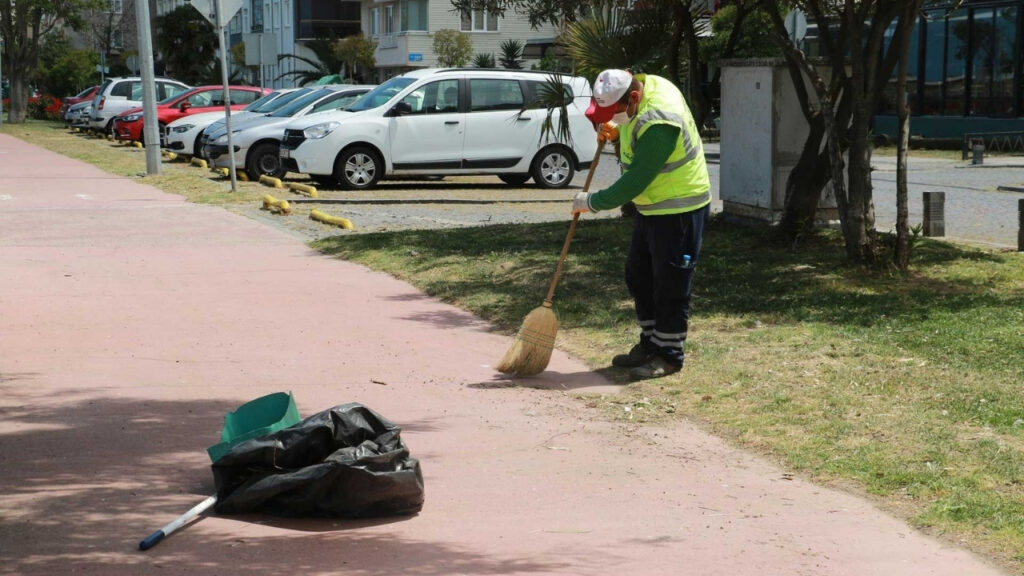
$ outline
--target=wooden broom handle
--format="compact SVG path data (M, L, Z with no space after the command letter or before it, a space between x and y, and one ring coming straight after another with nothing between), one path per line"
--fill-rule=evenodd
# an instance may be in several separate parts
M551 307L555 290L560 278L569 247L579 219L580 213L575 213L565 240L552 282L551 283L547 296L543 303L544 306ZM599 141L598 147L592 162L591 162L587 177L583 188L583 192L588 192L605 143Z

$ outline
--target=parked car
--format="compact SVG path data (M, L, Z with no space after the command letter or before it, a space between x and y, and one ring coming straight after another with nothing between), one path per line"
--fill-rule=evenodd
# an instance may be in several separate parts
M188 115L224 109L225 102L223 85L197 87L158 103L156 109L159 129L161 134L167 124ZM115 117L112 129L115 139L129 141L143 141L143 107L130 108ZM265 95L270 90L247 86L228 86L232 110L240 110Z
M70 124L67 119L66 115L71 106L79 103L92 100L99 89L99 85L98 85L87 88L74 96L63 98L60 115L66 124Z
M287 170L281 165L279 148L285 125L294 119L345 108L372 89L373 85L334 85L319 87L286 105L266 115L253 117L232 126L235 162L237 166L243 166L248 176L254 179L262 175L283 177ZM228 154L227 126L219 121L204 131L204 156L212 160L215 166L222 167L230 166L231 158Z
M494 174L510 185L521 185L532 177L537 186L548 188L567 187L577 170L588 168L597 146L593 126L584 115L592 94L589 83L583 77L558 75L572 100L568 107L571 142L560 142L540 136L547 110L535 108L520 112L552 74L548 72L475 69L420 69L394 78L371 91L346 110L294 120L287 125L281 147L282 165L289 171L307 173L321 183L336 182L346 189L373 188L382 177Z
M72 105L64 115L64 119L65 123L72 127L81 128L87 127L91 111L92 103L91 99Z
M202 156L201 143L198 137L208 126L217 121L225 118L225 112L220 111L192 114L169 123L162 134L161 146L169 150L179 153L198 157ZM266 114L289 102L305 93L309 92L312 88L289 88L275 91L257 100L236 113L232 112L232 121L241 120L254 115Z
M142 106L142 82L141 77L109 78L101 85L93 99L92 112L90 118L89 127L94 130L111 134L114 117L128 109ZM162 101L187 91L192 87L175 80L164 78L155 78L156 100Z

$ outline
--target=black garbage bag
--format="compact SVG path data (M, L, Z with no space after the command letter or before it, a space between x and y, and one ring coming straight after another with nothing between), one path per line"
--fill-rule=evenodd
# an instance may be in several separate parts
M411 457L400 437L400 428L370 409L358 403L349 403L315 414L288 428L235 445L212 465L217 493L216 512L225 514L254 512L283 516L321 516L347 518L414 514L421 509L424 497L423 478L418 460Z

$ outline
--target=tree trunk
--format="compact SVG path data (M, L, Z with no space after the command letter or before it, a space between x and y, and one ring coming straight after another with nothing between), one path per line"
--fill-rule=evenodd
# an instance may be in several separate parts
M787 179L784 211L778 227L778 232L783 238L791 240L813 228L823 186L828 182L830 165L828 154L822 152L822 145L825 135L825 123L820 113L812 118L809 133L804 143L800 158Z
M896 238L893 256L893 263L897 269L904 271L909 268L910 254L910 237L907 182L907 163L910 123L910 112L906 96L906 84L909 58L916 56L910 54L910 42L917 10L917 2L911 2L902 15L902 26L898 27L896 41L899 46L899 56L897 88L897 116L898 120L896 190L897 209Z
M22 124L26 122L27 108L28 87L25 81L25 75L19 71L20 66L15 68L9 73L10 87L10 107L7 120L10 124Z

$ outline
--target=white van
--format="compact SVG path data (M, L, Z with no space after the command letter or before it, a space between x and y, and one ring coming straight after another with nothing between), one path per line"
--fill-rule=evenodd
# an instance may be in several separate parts
M138 77L116 77L107 79L100 87L92 102L93 104L89 122L89 127L93 130L112 134L112 123L115 116L129 109L143 106L142 97L142 79ZM156 92L155 97L157 102L173 97L191 89L191 87L178 81L165 78L156 78L155 83Z
M369 92L348 109L294 120L287 125L280 149L282 165L290 171L305 173L324 185L335 183L347 189L373 188L382 177L494 174L510 185L520 185L532 178L537 186L545 188L566 187L577 170L588 169L597 148L595 129L584 114L590 102L591 87L585 78L565 75L558 76L572 100L568 107L571 141L559 142L551 134L542 139L541 128L548 111L540 109L521 110L553 74L549 72L476 69L421 69L391 79ZM560 113L556 112L553 121L556 127Z

